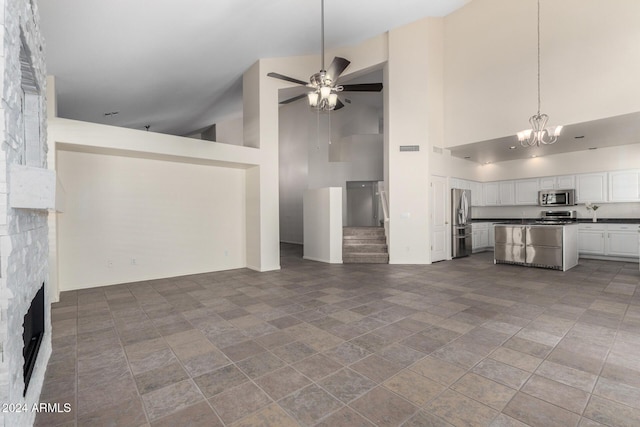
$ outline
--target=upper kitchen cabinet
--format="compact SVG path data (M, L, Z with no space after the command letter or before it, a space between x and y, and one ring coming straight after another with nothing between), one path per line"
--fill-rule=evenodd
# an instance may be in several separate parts
M557 176L556 179L556 185L555 189L575 189L576 185L576 179L575 175L564 175L562 176Z
M461 179L452 177L449 180L450 189L458 188L462 188L460 183Z
M553 190L558 188L557 185L557 177L553 176L548 176L550 177L543 177L539 179L540 185L540 190Z
M480 182L471 181L471 192L472 206L484 206L484 197L483 190L484 184Z
M484 201L486 206L511 205L515 205L515 188L514 181L500 181L498 182L494 182L484 183Z
M609 172L608 190L609 192L609 201L614 202L634 202L640 200L640 170L628 170L622 171Z
M538 190L540 186L540 180L536 178L537 179L531 179L515 180L515 204L520 205L537 205L538 201Z
M576 203L597 202L607 202L607 172L603 172L599 173L582 174L576 175Z
M540 185L539 189L542 190L567 189L575 189L575 175L565 175L561 176L552 176L544 177L540 178Z
M484 184L480 182L466 180L452 177L450 180L450 187L462 189L471 190L471 206L484 206L483 188Z

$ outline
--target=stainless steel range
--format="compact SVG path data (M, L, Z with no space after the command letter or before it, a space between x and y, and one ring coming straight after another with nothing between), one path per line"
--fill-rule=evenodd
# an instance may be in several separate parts
M549 210L547 211L542 211L541 214L540 219L536 221L536 224L559 225L566 224L570 224L576 222L577 218L577 211L573 210L567 211L553 211Z

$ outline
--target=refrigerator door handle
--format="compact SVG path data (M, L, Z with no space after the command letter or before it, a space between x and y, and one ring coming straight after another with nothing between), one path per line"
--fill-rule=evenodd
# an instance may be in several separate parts
M467 215L468 211L468 207L467 192L463 191L461 195L461 224L467 224L468 220L468 216Z

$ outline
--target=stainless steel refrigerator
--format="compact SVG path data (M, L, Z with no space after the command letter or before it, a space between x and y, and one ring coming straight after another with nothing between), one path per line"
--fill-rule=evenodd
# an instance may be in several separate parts
M471 215L471 190L466 190L453 188L451 192L452 210L451 208L452 220L452 257L457 258L470 255L472 251L472 238Z

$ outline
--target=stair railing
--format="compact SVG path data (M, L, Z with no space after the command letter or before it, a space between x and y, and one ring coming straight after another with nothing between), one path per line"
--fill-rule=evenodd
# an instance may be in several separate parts
M385 235L387 246L389 243L389 228L388 230L390 220L389 215L389 207L388 200L386 192L384 188L384 182L379 180L378 185L378 194L380 198L380 204L382 205L383 217L384 220L383 223L385 230Z

